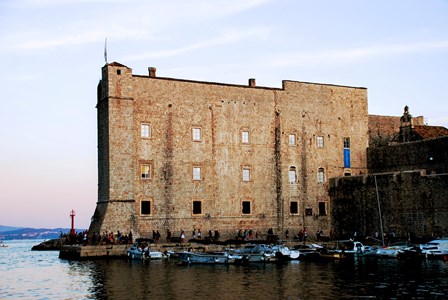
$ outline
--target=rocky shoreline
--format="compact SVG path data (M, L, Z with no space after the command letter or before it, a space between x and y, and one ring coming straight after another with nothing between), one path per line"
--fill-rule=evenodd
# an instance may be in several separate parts
M65 246L65 238L56 238L58 239L53 239L42 242L40 244L33 246L31 250L34 251L59 251L64 244Z

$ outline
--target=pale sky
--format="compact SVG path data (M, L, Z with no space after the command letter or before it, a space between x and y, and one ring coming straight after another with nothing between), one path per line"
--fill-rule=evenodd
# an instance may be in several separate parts
M448 0L376 0L328 1L276 0L150 0L146 1L104 0L0 0L0 221L1 225L32 227L70 227L69 211L73 208L77 213L75 224L77 228L88 228L97 201L97 157L96 90L104 60L105 38L107 42L108 62L117 61L133 69L134 74L147 75L149 66L158 68L156 76L247 85L248 78L256 78L257 86L280 87L283 79L368 88L369 114L400 116L406 104L414 116L424 115L428 124L448 127L448 105L446 88L448 83Z

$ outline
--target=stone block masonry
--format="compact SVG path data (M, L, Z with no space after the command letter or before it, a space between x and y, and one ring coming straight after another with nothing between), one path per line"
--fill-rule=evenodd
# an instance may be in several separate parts
M375 236L375 231L381 234L380 211L383 225L383 232L388 235L393 232L398 240L410 240L415 243L447 235L448 221L448 208L446 204L448 197L448 174L429 176L419 171L396 172L372 174L347 178L335 178L330 180L330 194L333 202L332 211L334 236L340 238L351 237L355 231L360 235ZM378 187L378 195L375 188ZM377 204L380 203L380 210Z

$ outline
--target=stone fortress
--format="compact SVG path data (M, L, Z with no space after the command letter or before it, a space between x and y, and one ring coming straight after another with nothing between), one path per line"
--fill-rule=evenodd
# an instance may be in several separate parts
M118 63L110 63L103 67L101 81L98 87L98 201L90 232L117 231L132 231L139 236L148 236L154 229L163 233L169 228L174 234L182 229L189 233L194 229L200 229L204 232L219 230L222 236L233 236L238 229L251 229L265 233L271 227L277 232L296 231L302 227L330 229L328 178L366 172L366 150L368 143L367 89L292 81L283 81L283 88L256 87L255 79L250 79L247 86L157 77L155 68L149 68L149 76L133 75L131 69Z
M287 229L291 235L306 227L311 234L321 229L327 236L336 227L336 234L343 235L348 231L341 223L341 214L353 214L345 205L331 205L349 199L339 188L346 178L368 178L368 143L382 145L395 138L391 124L396 125L399 118L368 115L367 88L284 80L281 88L257 87L255 79L249 79L247 85L240 85L157 77L155 68L148 68L148 76L134 75L129 67L113 62L102 67L102 78L98 86L97 104L98 120L98 203L88 232L133 232L134 236L150 237L154 229L163 234L169 229L175 237L184 229L189 239L193 229L205 232L218 230L223 238L233 238L240 229L266 234L269 228L282 237ZM362 207L350 205L349 209L362 210ZM423 123L421 118L414 118L416 123ZM349 226L359 227L354 220ZM377 122L377 127L368 126Z

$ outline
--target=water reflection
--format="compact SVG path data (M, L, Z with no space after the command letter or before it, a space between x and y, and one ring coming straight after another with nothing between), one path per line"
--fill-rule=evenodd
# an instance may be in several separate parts
M32 242L9 242L9 247L0 251L0 299L30 299L189 299L193 298L213 300L224 299L321 299L373 298L386 299L392 298L405 299L413 298L434 299L448 299L448 276L447 265L441 261L403 261L392 259L349 259L337 261L303 262L294 262L278 265L274 264L241 266L179 266L171 261L156 261L148 262L121 260L71 261L58 259L58 252L46 252L30 251Z
M447 297L448 282L446 267L443 262L436 261L420 262L404 262L392 260L363 259L365 260L348 260L321 262L297 262L280 265L273 264L244 266L204 266L200 265L188 266L179 266L171 261L165 262L159 261L145 262L118 260L98 261L88 264L92 284L91 295L97 299L119 299L123 298L142 299L189 299L193 298L206 299L226 299L230 297L236 299L325 299L363 297L395 298L426 297L443 299Z

